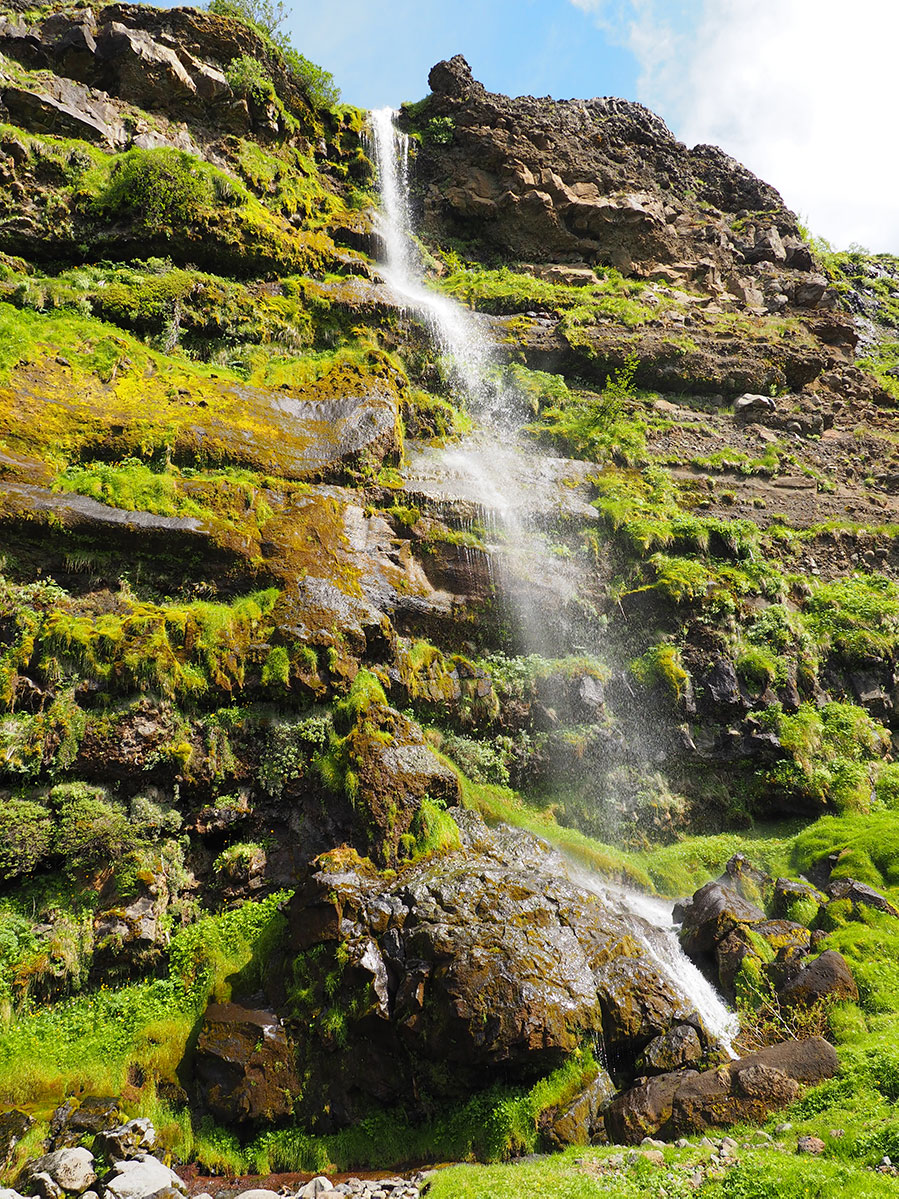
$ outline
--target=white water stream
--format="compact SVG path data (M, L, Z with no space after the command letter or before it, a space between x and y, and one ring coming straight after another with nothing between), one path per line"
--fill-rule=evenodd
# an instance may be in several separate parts
M563 610L575 593L570 579L551 556L541 535L527 522L527 463L514 422L515 403L494 383L497 361L493 344L478 316L426 286L413 234L409 196L409 139L394 126L395 111L385 108L369 113L373 149L379 178L382 207L379 230L386 252L381 272L387 284L429 328L440 351L447 358L464 404L483 426L479 435L442 452L445 469L461 474L483 510L487 525L503 537L505 566L502 572L513 593L511 597L529 652L545 652L550 643L547 626L564 625ZM627 919L633 933L659 972L699 1015L708 1030L727 1050L739 1029L738 1019L680 948L670 903L623 888L573 865L568 870L574 882L602 898L609 908Z

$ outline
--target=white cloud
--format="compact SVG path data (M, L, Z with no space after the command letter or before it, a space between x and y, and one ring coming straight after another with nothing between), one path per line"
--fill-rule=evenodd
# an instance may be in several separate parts
M802 215L812 230L842 247L857 241L873 250L899 250L899 155L895 154L893 127L896 108L895 48L899 42L899 4L892 0L764 0L570 0L636 55L641 69L638 98L660 113L683 141L716 143L781 191L787 204Z

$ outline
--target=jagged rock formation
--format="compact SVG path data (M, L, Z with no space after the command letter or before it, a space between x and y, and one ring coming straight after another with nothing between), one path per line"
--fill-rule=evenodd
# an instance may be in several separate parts
M462 837L457 850L409 869L395 882L383 883L350 856L334 854L294 896L289 913L291 951L300 953L295 971L315 962L313 977L323 978L322 955L341 969L339 988L325 996L316 986L288 1009L304 1074L312 1081L307 1120L340 1124L360 1117L373 1102L394 1105L409 1093L426 1092L446 1100L466 1096L485 1077L501 1069L507 1078L531 1079L554 1068L588 1039L603 1045L605 1062L617 1077L627 1077L641 1049L673 1029L691 1029L703 1057L716 1047L686 998L676 993L640 939L640 926L629 923L565 878L564 863L533 838L509 831L491 834L474 813L452 812ZM335 1038L330 1028L329 1011L352 1011L348 1026Z
M434 236L451 235L495 249L508 258L537 263L608 264L626 272L651 273L657 270L670 281L700 282L710 291L738 288L750 308L767 291L801 307L832 307L835 301L822 276L810 276L814 260L779 194L713 145L689 149L675 139L662 120L641 105L615 98L563 101L525 97L514 99L489 93L474 79L463 56L435 66L429 77L431 93L411 117L424 131L420 178L425 229ZM577 279L577 270L559 267L555 276L559 282ZM453 135L438 140L441 121L450 123Z

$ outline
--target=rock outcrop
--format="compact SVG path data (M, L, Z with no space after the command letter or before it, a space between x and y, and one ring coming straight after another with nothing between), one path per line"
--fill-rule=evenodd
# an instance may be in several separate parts
M627 1143L638 1143L646 1136L662 1136L671 1139L744 1120L761 1121L770 1113L786 1106L798 1096L801 1084L812 1084L833 1077L838 1067L836 1052L828 1042L815 1038L807 1040L780 1043L716 1069L700 1072L685 1070L654 1077L617 1096L606 1110L606 1124L611 1139Z
M308 1118L321 1120L325 1104L332 1124L347 1123L374 1101L387 1105L422 1090L452 1099L494 1077L528 1079L561 1063L586 1037L603 1043L613 1073L626 1078L639 1052L689 1019L692 1043L706 1053L714 1048L690 1007L636 938L634 926L566 878L561 860L533 838L512 830L490 833L474 813L452 811L459 829L460 849L409 867L395 883L377 878L350 854L325 855L318 872L296 893L289 911L291 950L298 955L290 974L304 979L304 1005L287 1006L286 1026L296 1028L296 1047L303 1073L314 1078L314 1105L303 1102ZM334 1035L330 1014L346 1013L339 1037ZM325 981L337 968L340 987ZM585 1107L593 1111L598 1101L594 1094Z
M763 306L763 293L781 293L800 306L835 305L822 276L810 277L813 257L778 193L716 147L704 145L689 149L677 141L660 118L639 104L613 98L561 101L523 97L513 99L490 93L474 80L465 59L459 56L435 66L428 79L432 94L408 116L424 134L419 161L424 228L433 236L453 236L525 262L603 263L627 272L673 271L677 278L698 281L724 292L728 287Z
M270 1122L292 1115L295 1097L301 1091L290 1047L280 1021L273 1012L251 1009L231 1003L210 1005L205 1011L194 1058L194 1074L198 1105L208 1110L219 1121L248 1124Z

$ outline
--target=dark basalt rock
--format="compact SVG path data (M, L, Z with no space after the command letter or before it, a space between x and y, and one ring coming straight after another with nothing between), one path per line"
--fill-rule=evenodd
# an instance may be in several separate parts
M765 871L758 869L743 853L736 853L728 860L723 873L716 882L735 891L743 898L752 903L764 903L770 894L772 886L772 881Z
M455 98L463 98L473 90L484 91L483 86L474 80L470 67L463 55L457 54L449 60L438 63L429 71L428 84L432 92Z
M802 307L833 305L824 278L812 273L815 264L795 222L778 193L717 147L702 145L690 149L678 142L662 120L641 105L613 97L561 101L527 96L514 98L489 93L473 78L467 62L460 55L436 65L428 77L432 93L413 116L425 129L435 117L453 121L452 144L431 145L426 137L419 150L418 171L425 229L439 237L454 235L527 263L608 263L626 272L649 273L661 267L714 292L727 291L763 311L770 297ZM755 219L735 221L736 214L759 213Z
M717 1069L699 1073L689 1070L667 1073L651 1079L616 1097L606 1111L606 1126L611 1139L627 1143L638 1143L645 1136L659 1136L670 1139L743 1120L761 1121L772 1111L780 1109L794 1100L799 1092L799 1085L822 1081L834 1075L838 1068L836 1052L830 1044L818 1037L807 1040L782 1042Z
M77 1145L83 1137L95 1135L122 1124L123 1115L120 1100L114 1097L87 1096L79 1103L73 1099L68 1100L54 1111L48 1132L47 1147L53 1150Z
M607 1139L603 1115L604 1111L615 1092L615 1087L610 1077L604 1070L600 1070L596 1077L568 1107L544 1123L542 1131L552 1146L560 1149L570 1145L586 1145Z
M826 888L827 894L832 901L843 900L850 900L854 906L859 905L871 908L895 917L899 917L899 911L882 895L866 884L853 879L838 879L829 883Z
M859 996L858 989L851 971L844 957L834 950L826 950L818 958L806 965L788 982L780 989L779 996L784 1004L808 1006L824 998L856 1001Z
M772 904L772 914L777 917L787 917L793 904L797 902L810 899L822 906L827 903L827 896L810 884L782 878L778 878L774 884Z
M294 895L289 914L293 952L300 951L295 970L310 971L311 1010L293 1008L300 1073L313 1080L305 1090L304 1115L315 1119L326 1108L333 1126L351 1121L374 1101L388 1103L424 1091L448 1099L459 1098L500 1078L526 1080L554 1067L586 1037L602 1037L612 1069L627 1077L638 1052L650 1041L691 1018L691 1013L635 938L633 925L607 908L601 899L568 882L561 860L533 837L513 831L490 833L475 814L455 810L464 845L460 851L419 863L403 872L395 882L372 875L350 854L326 855L320 871ZM350 1012L338 1043L316 1017L321 1004ZM339 989L325 998L325 978L337 968L342 976Z
M700 1038L695 1028L690 1023L677 1026L649 1043L637 1063L637 1070L647 1076L672 1072L697 1062L703 1057L704 1051Z
M716 882L711 882L699 889L694 895L692 901L681 911L682 923L681 939L685 950L693 959L703 959L712 954L717 944L736 926L756 924L765 921L765 913L753 904L744 899L735 891Z
M766 960L759 954L759 939L765 942L776 954L775 963L784 966L808 953L811 947L811 933L804 926L785 920L772 920L746 925L738 925L716 945L717 981L723 992L730 997L734 997L736 977L746 957L754 958L760 965Z
M9 1161L17 1144L30 1128L34 1121L32 1116L18 1109L12 1109L0 1114L0 1168L4 1167Z
M216 1118L228 1124L267 1122L289 1116L293 1109L294 1098L300 1089L285 1031L278 1017L271 1011L247 1008L235 1003L209 1005L205 1012L194 1058L194 1090L197 1103Z

